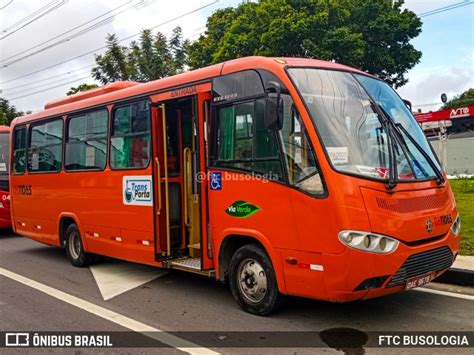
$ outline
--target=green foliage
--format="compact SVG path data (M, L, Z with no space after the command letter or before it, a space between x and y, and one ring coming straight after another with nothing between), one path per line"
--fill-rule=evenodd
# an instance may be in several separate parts
M76 87L71 87L69 91L67 92L67 96L69 96L77 93L87 91L95 88L99 88L97 84L91 84L83 83Z
M457 205L461 218L461 249L460 254L467 255L474 255L474 210L473 206L474 196L474 179L454 179L449 181L452 189L455 195Z
M473 105L474 103L474 88L470 88L462 93L462 94L456 96L452 99L447 102L443 105L442 109L447 109L451 108L452 109L454 108L465 107L469 105Z
M26 113L22 111L17 111L16 107L10 104L8 100L1 98L0 99L0 125L10 125L11 121L15 118L27 114L31 113L31 111L26 112Z
M118 37L114 34L109 34L106 41L107 49L105 53L101 55L97 55L95 59L97 66L93 68L92 72L93 78L104 84L117 81L125 81L129 80L143 82L154 80L179 73L183 71L187 59L186 55L187 41L183 41L181 28L176 26L169 40L162 33L158 32L154 35L151 30L147 29L142 30L140 37L138 41L132 41L128 47L120 45Z
M404 1L395 1L393 5L391 1L371 0L262 0L257 3L242 3L238 7L218 10L208 18L206 33L189 46L189 64L193 69L240 57L254 55L316 58L326 60L331 60L356 67L378 76L396 87L401 86L407 82L405 73L420 61L421 53L408 42L421 32L421 21L412 11L400 9Z

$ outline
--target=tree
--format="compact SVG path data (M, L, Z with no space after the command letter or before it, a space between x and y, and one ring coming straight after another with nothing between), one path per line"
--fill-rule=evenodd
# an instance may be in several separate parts
M197 68L239 57L251 55L303 57L331 60L358 68L375 75L398 87L406 83L405 73L420 61L421 53L408 42L421 32L421 20L411 11L401 9L402 1L359 0L262 0L256 3L243 3L236 7L218 10L208 18L206 32L196 41L189 46L188 54L190 67Z
M104 84L117 81L124 81L129 80L143 82L154 80L178 73L183 71L185 67L186 58L186 49L189 43L182 40L182 31L180 27L175 27L169 41L167 40L166 36L159 32L154 35L150 29L146 29L142 30L138 41L132 41L128 47L120 45L118 37L114 34L108 34L106 41L107 48L105 54L95 56L97 66L93 68L92 73L94 78Z
M83 83L76 87L71 87L69 91L67 92L67 96L69 96L77 93L87 91L95 88L99 88L97 84L91 84Z
M474 88L471 88L456 96L452 99L446 102L441 109L447 109L452 108L450 109L456 108L463 107L474 104Z
M0 125L10 125L11 122L14 118L28 114L32 112L30 111L25 112L21 111L17 111L16 107L10 104L9 101L3 98L0 98Z

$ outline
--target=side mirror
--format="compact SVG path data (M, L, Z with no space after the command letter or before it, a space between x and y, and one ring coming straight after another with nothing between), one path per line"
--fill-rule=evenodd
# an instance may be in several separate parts
M267 97L265 101L265 110L264 119L265 127L270 130L281 130L283 127L284 105L283 100L281 97L281 88L280 84L274 81L270 81L265 84L265 89L267 93Z
M412 111L412 104L409 100L403 99L402 100L407 107L410 111L411 113Z

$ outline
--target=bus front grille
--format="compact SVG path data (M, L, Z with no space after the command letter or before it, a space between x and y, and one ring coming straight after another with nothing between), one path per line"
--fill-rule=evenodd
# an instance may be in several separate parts
M444 245L444 247L439 248L412 255L406 260L400 268L390 280L386 287L392 287L401 285L406 283L407 280L413 277L422 275L430 272L439 271L449 268L453 262L453 255L448 247Z

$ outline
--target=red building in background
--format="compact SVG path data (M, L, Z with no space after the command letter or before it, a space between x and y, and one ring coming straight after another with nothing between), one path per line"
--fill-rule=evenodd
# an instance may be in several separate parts
M447 127L447 134L469 132L474 132L474 105L452 109L448 109L432 112L415 114L416 121L421 124L423 129L428 136L431 136L437 134L442 126Z

